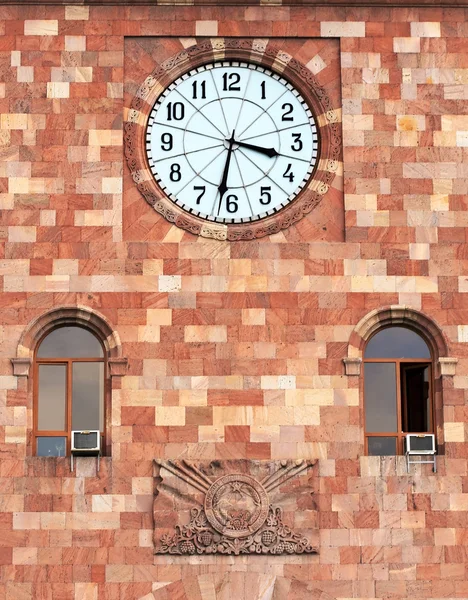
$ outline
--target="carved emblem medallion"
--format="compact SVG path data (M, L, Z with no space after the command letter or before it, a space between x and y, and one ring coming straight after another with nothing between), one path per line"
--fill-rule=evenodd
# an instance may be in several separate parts
M178 479L184 493L184 506L187 500L185 492L187 485L202 493L198 505L191 508L189 514L189 522L184 525L175 525L175 530L168 533L164 523L157 529L167 531L159 535L155 530L156 554L186 555L197 554L290 554L317 553L317 548L304 536L296 532L283 522L282 508L271 505L269 494L274 490L307 470L314 463L307 461L282 461L279 469L271 471L259 480L250 474L242 473L229 473L218 476L213 480L208 477L205 469L201 469L190 462L185 460L177 461L156 461L161 470L165 470L174 483L169 486L172 490ZM159 518L155 510L155 522Z
M268 496L262 485L253 478L246 475L237 474L222 476L214 482L207 492L204 505L206 517L211 525L219 532L231 538L239 538L247 536L257 531L263 524L268 516L269 504Z

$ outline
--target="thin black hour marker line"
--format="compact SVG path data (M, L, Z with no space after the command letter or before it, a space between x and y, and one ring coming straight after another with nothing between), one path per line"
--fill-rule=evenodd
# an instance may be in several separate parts
M181 131L194 134L219 141L220 142L224 142L224 136L223 138L219 138L205 133L192 130L181 127L175 125L163 123L154 122L154 125L165 127L173 128ZM151 124L151 127L153 127L153 124Z
M161 162L166 160L170 160L183 156L187 156L187 155L199 152L204 152L204 151L220 147L220 146L224 144L217 144L215 145L190 151L184 152L174 155L166 157L158 157L156 161Z
M178 196L194 179L200 176L202 172L211 165L222 153L224 149L224 148L198 172L180 189L173 195Z
M220 105L222 113L226 128L226 133L225 137L229 136L229 128L225 114L224 110L223 103L221 100L220 94L215 81L212 70L209 71L209 72L212 79L215 90L218 97L218 101Z
M273 179L269 176L269 174L264 171L252 160L247 156L241 148L239 148L238 151L254 165L258 168L257 169L263 173L265 177L266 177L271 181L284 192L288 198L290 194L285 190Z
M248 137L241 140L239 135L239 141L244 141L268 135L282 131L286 131L286 130L304 126L306 125L310 125L309 121L308 122L302 123L286 127L273 130L260 134L253 136Z
M222 135L224 135L222 131L211 121L206 116L203 112L199 109L186 97L182 95L180 91L176 88L174 91L184 100L190 104L195 110L197 112L205 118L210 124L213 127ZM204 108L205 104L202 108Z
M244 181L236 153L234 151L234 156L236 163L240 176L244 190L245 196L246 194L248 204L251 212L252 218L254 215L253 209L252 207L248 193L247 188L245 185Z
M234 130L237 129L237 128L242 110L244 105L245 97L246 99L247 92L251 78L252 72L252 70L250 70L248 78L243 97L241 101L241 103L235 125Z
M286 89L281 95L277 98L267 107L263 109L264 113L267 114L271 107L272 106L282 98L289 90ZM256 118L251 121L247 127L245 127L243 131L238 134L238 139L240 139L243 134L259 119L257 118Z

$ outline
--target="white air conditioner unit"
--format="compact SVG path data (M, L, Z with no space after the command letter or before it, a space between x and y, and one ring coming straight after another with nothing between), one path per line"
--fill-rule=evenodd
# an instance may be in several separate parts
M71 450L72 454L94 456L99 455L101 451L101 435L100 431L94 430L85 430L83 431L72 431L71 444Z
M433 469L436 473L436 451L437 453L435 438L435 434L427 433L420 434L407 434L405 441L405 452L407 460L407 465L408 473L410 464L433 464ZM409 456L431 456L431 460L419 460L411 461Z
M417 455L436 454L435 435L428 433L422 434L406 434L406 453L413 455Z

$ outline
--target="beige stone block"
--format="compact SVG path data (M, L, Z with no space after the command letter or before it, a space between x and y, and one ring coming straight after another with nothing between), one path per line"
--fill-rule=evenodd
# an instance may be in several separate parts
M456 532L455 528L434 528L435 546L449 546L456 545Z
M38 548L13 548L13 558L12 565L33 565L37 564L38 554Z
M468 511L468 494L456 493L451 493L450 496L450 509L456 511Z
M159 259L147 259L143 261L143 275L152 276L157 275L161 275L163 272L163 261Z
M79 530L97 530L101 529L106 530L120 529L120 513L80 513L76 512L74 513L66 513L66 529Z
M172 325L172 309L147 309L147 325L156 325L167 326Z
M133 567L130 565L108 565L105 567L106 571L106 583L133 582Z
M122 98L123 96L123 85L122 83L114 82L107 82L107 97L110 98ZM178 229L176 228L174 227L174 229Z
M98 600L98 583L75 583L75 591L74 600Z
M439 22L411 22L410 25L411 36L416 38L420 37L424 38L429 37L441 37L441 28Z
M5 443L10 444L26 444L26 438L27 430L25 426L19 426L13 425L15 426L5 426Z
M147 326L138 326L138 334L137 338L139 342L145 342L156 343L160 341L160 327L157 325L151 325Z
M179 402L180 406L207 406L207 390L202 390L191 389L189 390L181 390L179 394Z
M24 25L24 35L47 36L58 35L58 20L25 20Z
M331 389L319 389L301 390L298 389L294 390L286 390L285 395L285 404L291 406L328 406L333 405L333 401L334 391Z
M40 529L40 517L41 513L37 512L24 512L20 513L13 513L13 530L19 530Z
M361 22L357 21L353 22L346 21L344 22L334 21L330 22L324 21L321 24L321 37L365 37L365 22Z
M65 512L44 512L40 513L41 519L41 529L48 530L61 530L65 529Z
M266 443L279 442L280 434L280 425L271 426L260 426L252 425L250 429L250 442L262 442Z
M69 82L47 82L47 98L69 98Z
M155 424L161 426L181 426L185 425L185 408L176 406L165 407L161 406L155 406Z
M41 210L40 215L40 225L43 226L55 226L56 222L56 211L54 210Z
M0 128L8 130L23 130L27 129L28 123L28 114L23 114L12 113L10 114L0 114Z
M206 20L199 20L195 22L195 32L196 36L218 36L218 21Z
M154 483L152 477L132 477L132 495L138 495L153 494L153 487Z
M30 66L19 66L17 69L17 81L20 83L29 83L34 81L34 67Z
M430 245L421 243L409 243L409 254L411 260L430 260Z
M419 37L395 37L393 40L393 46L394 52L399 53L420 53L420 41Z
M426 122L425 115L397 115L397 127L398 131L424 131L426 128Z
M200 443L206 442L207 443L217 443L224 442L225 440L224 426L220 425L221 426L200 426L199 429L198 438Z
M425 528L425 513L422 511L414 511L410 512L401 512L401 527L405 529L406 528Z
M111 494L106 495L92 495L92 511L96 513L112 512L114 513L125 512L126 510L125 496L121 495Z
M182 279L180 275L160 275L158 278L158 290L161 292L176 292L180 290L182 286Z
M91 129L89 132L89 146L103 146L122 145L122 132L115 130L99 130Z
M102 193L109 194L122 194L122 182L123 184L122 178L118 177L103 177L102 182Z
M265 309L260 309L242 309L242 325L265 325Z
M8 181L8 192L11 194L25 194L29 193L30 184L30 180L26 177L10 177Z
M89 20L89 6L74 6L70 5L65 7L65 20Z
M464 433L465 425L463 422L445 422L444 425L444 438L446 442L465 442L465 437Z
M86 36L66 35L65 38L65 51L81 52L86 50Z
M218 342L220 343L227 342L227 328L223 325L219 325L217 326L186 326L184 330L184 339L186 343L201 342Z

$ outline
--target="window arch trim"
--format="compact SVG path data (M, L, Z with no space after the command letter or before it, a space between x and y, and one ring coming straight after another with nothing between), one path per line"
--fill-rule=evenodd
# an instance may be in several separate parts
M74 326L80 326L92 332L104 346L106 356L109 366L109 376L121 376L125 374L127 366L127 358L123 356L121 340L119 334L112 326L106 317L91 308L84 306L64 306L54 308L31 321L24 331L18 343L16 355L12 360L14 375L28 377L36 349L41 340L58 327L69 325Z
M381 329L393 326L403 326L413 330L425 340L431 351L435 365L439 372L434 374L436 378L441 375L455 376L457 359L449 357L449 350L447 341L443 332L435 322L423 313L407 306L394 305L385 308L373 310L362 318L351 333L348 348L348 357L344 358L345 369L346 375L360 375L363 356L365 347L370 338Z

